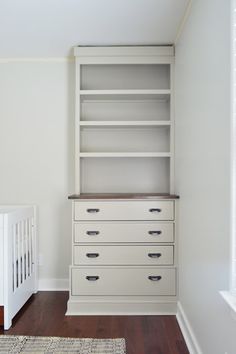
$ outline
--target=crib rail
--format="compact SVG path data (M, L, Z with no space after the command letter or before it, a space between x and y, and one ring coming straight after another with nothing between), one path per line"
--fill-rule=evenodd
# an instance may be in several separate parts
M37 282L36 252L35 215L35 207L29 207L22 207L4 215L4 328L7 329L11 326L12 319L19 310L32 294L32 293L36 292Z

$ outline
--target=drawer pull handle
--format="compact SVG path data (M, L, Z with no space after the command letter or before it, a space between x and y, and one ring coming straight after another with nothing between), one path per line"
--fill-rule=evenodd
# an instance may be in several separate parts
M152 281L158 281L162 279L162 277L160 276L148 276L148 279Z
M159 208L152 208L148 210L150 211L149 212L155 213L159 213L163 210Z
M162 233L162 231L149 231L148 233L151 235L161 235Z
M97 208L90 208L86 210L88 211L86 212L91 213L97 213L101 210Z
M87 231L86 234L90 236L92 236L99 235L99 231Z
M85 255L89 258L95 258L99 257L99 253L88 253Z
M160 253L148 253L148 256L151 258L160 258L162 254Z
M99 276L86 276L86 279L89 281L97 281L99 278Z

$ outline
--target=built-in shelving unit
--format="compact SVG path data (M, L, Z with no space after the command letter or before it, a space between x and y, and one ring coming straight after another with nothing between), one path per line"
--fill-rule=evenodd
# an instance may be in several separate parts
M69 197L72 201L72 260L70 270L70 294L67 311L68 315L160 314L176 313L177 296L176 207L177 197L174 193L174 130L173 107L173 47L78 47L74 49L76 60L76 94L75 137L75 194Z
M113 54L119 49L116 47L101 48L101 56L97 55L97 48L93 47L87 49L78 47L75 51L76 59L76 126L75 143L76 173L76 193L121 193L125 192L136 193L173 193L174 142L173 135L174 127L172 103L173 99L173 47L120 47L118 55Z

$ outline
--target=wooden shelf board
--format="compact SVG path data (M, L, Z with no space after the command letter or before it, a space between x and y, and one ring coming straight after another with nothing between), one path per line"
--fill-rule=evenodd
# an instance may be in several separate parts
M131 127L140 126L170 126L171 124L171 122L167 120L165 121L80 121L80 126L90 127L110 126L115 126L113 127L120 126L133 126Z
M86 96L91 95L170 95L171 91L170 89L123 89L114 89L108 90L110 89L106 90L80 90L79 92L81 96L86 95Z
M153 152L80 152L79 155L81 157L85 157L89 158L96 157L171 157L171 153L165 152L157 152L159 153Z

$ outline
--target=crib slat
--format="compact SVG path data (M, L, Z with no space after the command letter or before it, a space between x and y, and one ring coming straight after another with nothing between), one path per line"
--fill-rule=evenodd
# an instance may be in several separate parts
M29 262L30 260L29 264L30 276L32 273L32 224L30 219L29 235Z
M25 254L26 270L26 278L28 278L29 274L29 256L28 252L29 248L29 219L27 219L26 222L26 238L25 247L26 245L25 250Z
M16 224L14 224L13 226L12 224L13 232L12 236L13 238L13 261L12 259L13 267L13 293L16 289L17 279L16 260L17 251L16 248L17 239L16 230Z
M25 243L26 233L25 224L25 220L22 220L22 245L21 250L22 266L22 284L25 280Z
M28 276L31 276L32 272L31 263L32 263L31 252L31 226L32 228L31 223L31 219L28 219L28 247L27 255L28 257Z
M23 249L22 251L23 243L23 239L24 235L23 230L23 221L21 221L20 224L20 243L19 247L20 255L20 284L24 283L23 282Z
M20 254L21 237L21 230L20 223L17 223L17 236L18 234L17 241L17 258L16 262L17 266L17 289L20 285L21 281L21 263L20 259L21 253Z
M34 229L34 221L32 217L31 220L31 225L30 223L31 227L30 229L31 235L31 269L32 275L35 271L35 240L34 236L35 238Z
M28 219L26 219L25 222L25 235L24 250L25 250L24 255L25 263L24 274L26 280L28 276L27 271L27 252L28 246L27 248L28 236Z

